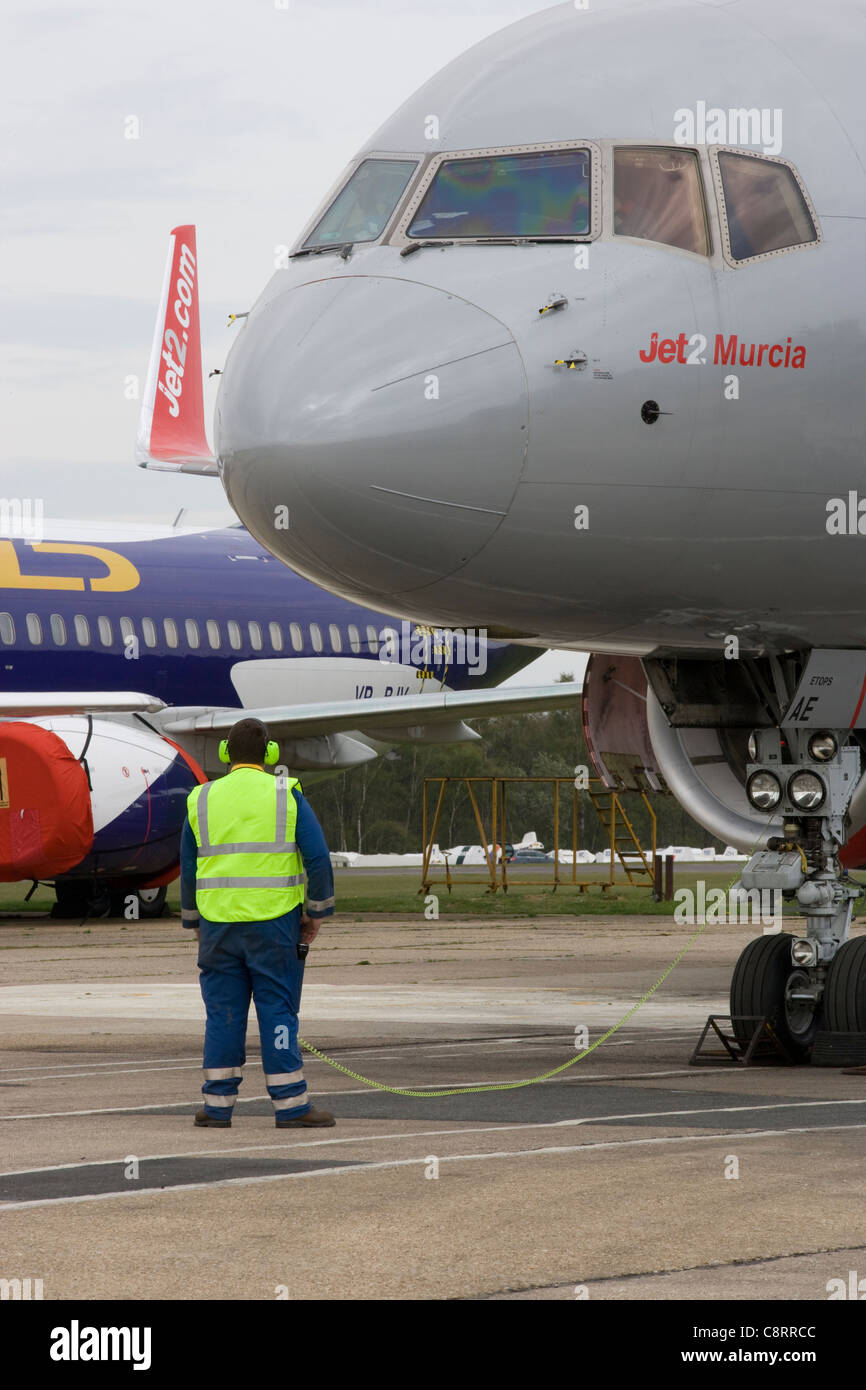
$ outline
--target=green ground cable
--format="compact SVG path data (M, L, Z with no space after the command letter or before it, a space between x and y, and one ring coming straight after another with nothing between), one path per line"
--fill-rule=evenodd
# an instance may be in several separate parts
M389 1086L366 1077L351 1070L299 1037L298 1041L306 1050L345 1075L368 1086L388 1093L418 1098L439 1098L453 1095L516 1089L541 1082L569 1068L592 1052L629 1020L663 983L683 957L706 929L706 921L683 948L656 982L629 1010L622 1018L586 1049L568 1061L538 1076L517 1082L488 1084L434 1091L427 1090L419 1091Z
M455 1095L517 1089L539 1083L566 1070L586 1057L610 1037L632 1017L660 987L706 929L706 921L690 939L655 983L628 1011L622 1018L586 1049L564 1063L538 1076L511 1083L497 1083L433 1091L429 1090L419 1091L389 1086L357 1073L338 1062L299 1036L298 1041L304 1049L343 1074L370 1087L387 1093L416 1098L440 1098ZM725 891L729 893L739 877L738 873L729 882ZM749 860L760 842L760 835L754 843L749 854Z

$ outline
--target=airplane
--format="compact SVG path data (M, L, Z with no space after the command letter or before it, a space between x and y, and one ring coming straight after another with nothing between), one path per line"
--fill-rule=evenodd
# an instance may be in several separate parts
M465 717L567 706L578 697L572 686L488 689L527 664L537 653L502 642L485 643L483 672L475 654L411 626L415 641L407 655L392 619L324 592L284 567L239 527L204 530L112 523L58 522L28 529L26 516L12 515L0 545L0 882L52 881L56 891L55 916L160 915L169 883L178 873L179 837L191 787L222 773L217 744L244 710L263 718L280 744L282 764L309 784L375 758L399 742L460 742L479 737L463 722Z
M866 939L848 939L858 891L846 868L866 863L866 614L857 576L866 505L861 497L866 333L863 231L866 207L866 110L862 98L866 19L863 0L598 1L557 5L503 29L445 66L370 137L324 199L241 324L219 383L213 468L250 533L294 570L344 596L429 623L484 627L499 639L592 651L583 715L597 770L670 790L708 831L749 854L743 888L782 891L798 901L806 932L752 940L739 957L731 982L731 1012L743 1040L749 1015L772 1016L791 1056L807 1061L821 1032L866 1032ZM277 507L291 511L290 530L273 529ZM179 451L162 466L195 468Z

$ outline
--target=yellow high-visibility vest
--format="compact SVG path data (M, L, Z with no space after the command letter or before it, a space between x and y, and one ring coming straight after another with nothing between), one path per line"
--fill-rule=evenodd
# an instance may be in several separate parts
M202 918L218 922L271 920L293 909L305 900L303 863L295 841L297 805L292 789L300 784L297 779L283 776L276 777L255 767L239 767L219 780L194 787L187 799L188 814L198 849L196 877L196 906Z

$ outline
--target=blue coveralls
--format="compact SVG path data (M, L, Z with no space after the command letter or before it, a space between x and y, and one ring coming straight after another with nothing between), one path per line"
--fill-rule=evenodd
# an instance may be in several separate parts
M200 927L199 954L200 984L207 1015L203 1062L205 1080L202 1087L205 1113L214 1118L230 1119L242 1077L249 1006L252 997L257 1012L266 1084L278 1118L297 1119L311 1109L298 1044L298 1021L304 965L297 957L302 907L264 922L212 922L198 915L195 891L197 848L194 832L187 818L181 837L181 902L184 928ZM332 916L334 909L333 873L328 849L318 820L299 789L292 788L298 805L295 837L307 877L306 915L314 919Z

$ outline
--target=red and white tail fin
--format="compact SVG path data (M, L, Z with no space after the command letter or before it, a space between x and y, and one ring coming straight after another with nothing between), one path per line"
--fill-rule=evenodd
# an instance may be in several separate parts
M218 469L208 444L205 431L195 226L178 226L171 232L167 263L138 429L135 457L140 467L216 476Z

